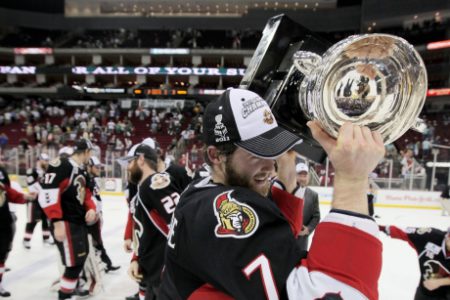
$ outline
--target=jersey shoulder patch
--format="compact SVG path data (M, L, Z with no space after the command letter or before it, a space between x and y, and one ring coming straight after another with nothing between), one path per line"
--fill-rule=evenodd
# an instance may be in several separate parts
M432 229L428 227L422 227L418 228L414 227L407 227L405 231L406 233L411 234L417 234L422 235L426 233L431 233Z
M162 173L157 173L152 176L150 186L151 189L156 190L165 188L169 186L171 182L171 179L169 174L165 172L160 172Z
M61 161L59 157L56 157L56 158L49 162L49 165L56 168L60 166L61 165Z
M259 220L258 216L253 208L247 204L242 203L238 201L231 196L233 190L229 190L218 194L213 203L214 207L214 213L218 223L215 228L215 235L219 238L234 238L241 239L249 237L255 233L259 224Z

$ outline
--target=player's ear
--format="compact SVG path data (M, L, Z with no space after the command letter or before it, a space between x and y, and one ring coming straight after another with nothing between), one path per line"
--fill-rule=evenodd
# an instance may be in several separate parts
M218 164L224 159L223 155L221 155L219 150L214 146L208 146L206 149L208 157L212 164Z

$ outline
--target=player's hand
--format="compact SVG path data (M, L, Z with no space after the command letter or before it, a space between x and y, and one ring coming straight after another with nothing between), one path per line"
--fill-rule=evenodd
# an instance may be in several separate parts
M310 232L309 231L308 227L304 226L303 227L301 231L300 230L299 236L308 236Z
M276 159L277 163L277 176L278 180L282 182L286 188L287 192L291 193L295 189L297 184L296 181L296 174L295 167L296 153L293 149L285 153Z
M97 215L95 210L91 209L90 209L86 212L85 219L85 220L87 224L91 224L95 223L95 222L97 219Z
M128 253L131 253L132 251L132 241L131 239L128 239L124 240L124 251Z
M28 201L33 201L37 199L38 194L35 192L31 192L29 193L24 195L24 198Z
M330 136L322 129L317 121L312 121L307 123L312 132L313 136L322 146L327 153L336 171L336 176L339 175L350 180L354 180L367 179L369 175L384 156L385 152L384 144L380 132L372 131L367 127L362 127L348 123L343 124L339 130L338 138L335 139Z
M58 222L54 222L53 227L54 225L54 235L55 239L59 242L63 242L66 238L66 236L65 223L62 221L56 221Z
M368 215L367 193L368 185L368 176L383 157L385 152L384 144L380 133L371 131L368 127L362 127L349 123L343 124L339 130L337 139L333 138L322 129L317 121L308 122L308 126L311 130L313 136L321 145L327 153L329 158L335 169L335 175L332 207L338 209L346 210Z
M439 279L435 278L436 279L428 279L423 282L424 287L429 290L432 291L440 287L441 285L441 283Z
M128 270L128 274L133 280L137 282L141 282L141 281L143 277L139 270L139 266L137 261L132 261Z

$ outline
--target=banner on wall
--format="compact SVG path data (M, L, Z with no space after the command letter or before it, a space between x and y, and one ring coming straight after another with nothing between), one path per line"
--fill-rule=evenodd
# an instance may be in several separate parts
M91 66L76 66L71 68L65 67L46 66L42 67L30 66L0 66L0 74L65 74L88 75L165 75L188 76L192 75L201 76L243 76L245 72L245 68L222 68L172 67L141 67Z
M376 192L376 204L388 207L411 208L422 208L431 209L440 208L440 192L419 191L393 190L383 190L381 189ZM323 187L311 186L310 188L318 193L320 202L325 203L331 203L333 194L333 188L329 187Z

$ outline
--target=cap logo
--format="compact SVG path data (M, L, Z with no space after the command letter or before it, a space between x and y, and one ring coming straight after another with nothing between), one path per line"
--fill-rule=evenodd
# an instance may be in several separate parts
M216 143L226 142L230 140L230 138L228 135L228 130L224 124L222 122L222 114L219 114L215 116L215 118L216 124L214 128L214 133L216 137L215 140Z
M267 105L267 103L262 98L258 97L254 97L254 98L247 99L246 101L242 103L242 108L241 113L242 111L242 116L244 119L246 118L255 111L262 107L268 106Z
M264 110L264 120L263 118L264 123L269 124L269 125L273 124L274 120L272 113L268 110L266 110L268 109Z

